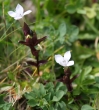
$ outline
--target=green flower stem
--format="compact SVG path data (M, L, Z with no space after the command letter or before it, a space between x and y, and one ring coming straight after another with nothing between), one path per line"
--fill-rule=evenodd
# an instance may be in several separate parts
M36 22L40 21L40 0L37 0L36 3L37 9L36 18Z
M68 68L69 67L64 67L64 72L66 72Z
M25 26L24 25L24 22L26 22L25 18L23 16L23 18L19 20L21 27Z
M85 21L96 34L99 35L99 31L92 25L86 16L83 16L83 17Z

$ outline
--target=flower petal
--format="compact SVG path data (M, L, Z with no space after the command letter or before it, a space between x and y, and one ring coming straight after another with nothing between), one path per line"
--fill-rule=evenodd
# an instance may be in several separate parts
M11 17L15 17L16 15L16 13L12 11L8 11L8 13Z
M32 12L33 11L29 10L23 13L25 14L22 15L26 15Z
M17 16L13 18L16 20L18 20L22 18L22 16Z
M55 61L61 65L61 62L64 60L62 56L60 55L55 55Z
M67 66L71 66L74 65L74 61L69 61L67 64Z
M67 65L67 63L64 59L63 61L61 61L60 65L64 67L68 66Z
M16 13L18 13L23 14L23 10L24 10L22 6L19 4L16 6Z
M64 59L68 62L70 60L71 56L71 55L70 51L67 51L64 55Z

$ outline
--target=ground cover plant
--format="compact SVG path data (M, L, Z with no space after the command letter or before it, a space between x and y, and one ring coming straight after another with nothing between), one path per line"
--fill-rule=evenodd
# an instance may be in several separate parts
M99 38L99 4L98 0L51 0L19 0L15 1L11 0L1 0L0 3L0 50L0 110L99 110L99 42L98 44Z

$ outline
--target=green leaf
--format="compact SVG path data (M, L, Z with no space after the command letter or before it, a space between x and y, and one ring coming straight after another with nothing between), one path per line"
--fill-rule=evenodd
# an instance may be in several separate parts
M46 91L43 84L40 84L39 90L41 95L42 96L46 95Z
M45 86L45 88L48 92L49 91L53 90L54 86L52 82L49 82L51 83L47 83Z
M65 95L64 91L58 90L60 91L56 91L55 95L52 100L53 101L57 102L58 101Z
M77 8L76 7L74 4L70 4L66 6L66 8L67 12L71 14L75 13Z
M69 41L72 42L76 41L78 38L79 30L77 26L72 25L71 27L70 25L69 32Z
M69 109L67 110L79 110L79 107L75 104L72 104L68 105L68 107ZM85 108L85 110L86 110L86 109Z
M61 37L65 36L66 32L66 23L64 22L63 21L60 25L58 31L59 29L60 37Z
M50 110L56 110L51 106L47 109Z
M99 76L95 77L96 84L97 83L99 83Z
M6 94L0 94L0 105L5 103L3 99L5 95Z
M83 71L83 74L85 78L92 70L92 67L90 66L86 67L85 67ZM84 78L83 77L83 79L84 79Z
M35 92L31 91L33 92L27 93L24 94L24 95L28 100L35 99L36 95Z
M80 63L84 61L83 60L87 59L92 56L95 55L95 51L92 50L92 49L82 46L78 44L74 44L76 45L73 45L73 51L75 52L72 53L74 61L79 62L80 60Z
M91 106L86 104L87 105L83 105L81 109L82 110L94 110Z
M62 100L60 103L59 101L59 105L61 109L62 110L66 110L66 105Z
M90 66L86 67L85 67L80 74L78 78L78 83L79 85L83 84L83 81L87 79L86 78L91 71L92 71L92 67Z
M87 32L89 33L85 32L87 33L81 33L77 36L79 36L79 39L84 40L88 40L86 41L91 40L96 40L94 39L98 36L97 35L92 33L93 32Z
M96 15L96 11L91 7L92 8L86 7L84 9L86 12L86 14L88 18L94 18Z
M0 110L2 108L4 110L10 110L10 109L12 105L11 103L4 102L3 97L4 99L5 94L1 94L0 97Z
M63 21L60 25L58 30L59 32L59 36L60 34L59 39L60 43L62 44L64 42L66 33L66 23Z
M45 98L41 98L43 99L39 100L38 105L39 106L42 108L44 108L45 106L45 109L48 104L47 100Z
M86 11L82 9L78 9L77 12L79 14L86 14Z
M2 106L3 110L10 110L10 109L12 105L11 103L7 103L3 104L3 108Z
M59 102L58 101L55 105L55 110L60 110Z
M61 88L60 87L64 86L62 82L57 82L57 84L55 86L56 91L57 91Z
M67 90L66 85L65 85L61 82L57 82L55 86L55 90L58 91L59 90L63 90L66 94Z
M59 101L57 97L55 95L52 100L53 101L57 102L58 101Z
M46 99L44 98L42 99L44 107L46 105L48 105L48 103Z
M92 74L98 76L99 76L99 67L97 67L93 69L91 73ZM97 61L96 63L98 66L99 64L97 64Z
M98 92L96 99L96 105L98 110L99 110L99 94Z
M83 81L83 85L89 85L95 83L95 78L94 77L91 79L87 78L87 79Z
M28 101L29 106L34 107L39 103L34 99L32 99Z
M51 93L47 93L44 97L47 101L50 101L51 99Z
M8 72L8 75L9 79L13 80L14 82L15 78L15 74L11 72Z
M66 105L62 100L61 102L57 102L55 105L55 110L66 110Z

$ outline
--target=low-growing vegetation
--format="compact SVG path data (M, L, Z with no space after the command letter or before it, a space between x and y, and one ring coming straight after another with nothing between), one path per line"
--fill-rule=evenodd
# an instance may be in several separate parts
M99 4L98 0L36 0L15 0L17 1L9 0L1 0L0 3L0 37L0 110L99 110Z

